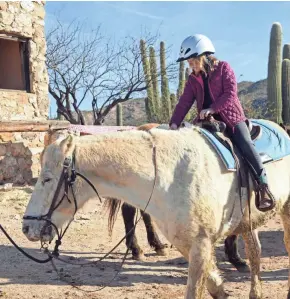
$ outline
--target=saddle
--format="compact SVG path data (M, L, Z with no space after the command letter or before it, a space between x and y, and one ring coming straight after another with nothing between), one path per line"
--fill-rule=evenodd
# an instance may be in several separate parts
M216 120L212 115L209 115L206 119L200 122L201 127L205 129L206 129L212 133L223 133L226 137L226 125L224 122ZM250 132L251 137L252 141L254 141L260 138L262 134L262 130L260 126L258 125L254 125L251 121L247 119L246 123Z
M226 129L226 124L223 122L214 119L213 115L209 115L206 119L198 123L199 126L207 130L213 134L221 143L229 149L233 156L235 161L239 181L240 197L241 201L244 188L248 191L248 201L250 198L249 175L251 175L254 187L255 197L255 204L258 209L261 196L261 190L258 183L258 179L256 174L253 168L243 156L239 149L233 144L227 134ZM252 141L259 139L262 135L262 128L258 125L253 125L250 120L246 120L246 123L250 132L251 137Z

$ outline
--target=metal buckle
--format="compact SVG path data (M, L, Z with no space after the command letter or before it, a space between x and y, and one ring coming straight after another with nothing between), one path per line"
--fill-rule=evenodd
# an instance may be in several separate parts
M66 168L70 167L72 160L72 158L70 157L66 157L63 163L63 167Z

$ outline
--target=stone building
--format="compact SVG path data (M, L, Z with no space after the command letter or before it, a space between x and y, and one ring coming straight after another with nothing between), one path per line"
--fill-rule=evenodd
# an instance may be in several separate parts
M31 183L38 175L40 166L39 163L39 155L43 148L46 130L49 126L48 119L49 102L48 97L48 76L45 62L46 46L44 26L45 9L45 5L44 1L20 1L12 2L3 0L0 4L0 118L0 185L7 182L17 184Z
M14 2L6 1L0 3L0 90L1 99L0 104L0 112L1 121L8 120L46 119L48 114L48 108L49 104L48 97L48 77L45 63L46 45L44 27L44 19L45 15L44 2L20 1Z

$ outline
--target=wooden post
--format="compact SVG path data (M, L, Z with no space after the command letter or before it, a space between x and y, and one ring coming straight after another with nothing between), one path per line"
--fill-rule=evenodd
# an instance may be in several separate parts
M0 122L0 132L43 132L53 130L57 130L66 129L69 127L70 123L67 121L60 121L51 120L47 121L6 121Z

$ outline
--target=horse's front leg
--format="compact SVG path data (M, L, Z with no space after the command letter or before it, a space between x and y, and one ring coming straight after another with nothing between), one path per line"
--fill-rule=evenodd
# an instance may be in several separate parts
M250 263L251 273L251 284L250 299L261 299L262 297L262 290L260 274L260 263L261 251L261 247L258 236L258 232L255 230L251 232L250 231L242 234L243 238L245 242L245 251Z
M200 233L193 241L191 248L189 252L189 264L188 273L187 286L185 295L185 299L204 299L205 291L205 285L208 278L209 272L211 270L212 262L213 246L209 237Z
M157 255L162 256L166 256L167 254L167 249L166 251L167 245L162 243L161 242L157 234L152 220L149 214L148 214L141 210L142 217L146 228L147 234L147 239L150 246L156 251Z
M133 259L138 260L142 260L144 259L144 255L143 251L139 245L138 244L137 239L135 234L135 230L133 230L135 218L136 210L136 208L126 203L125 202L122 206L122 214L125 226L126 234L126 242L127 248L129 248L132 252Z

